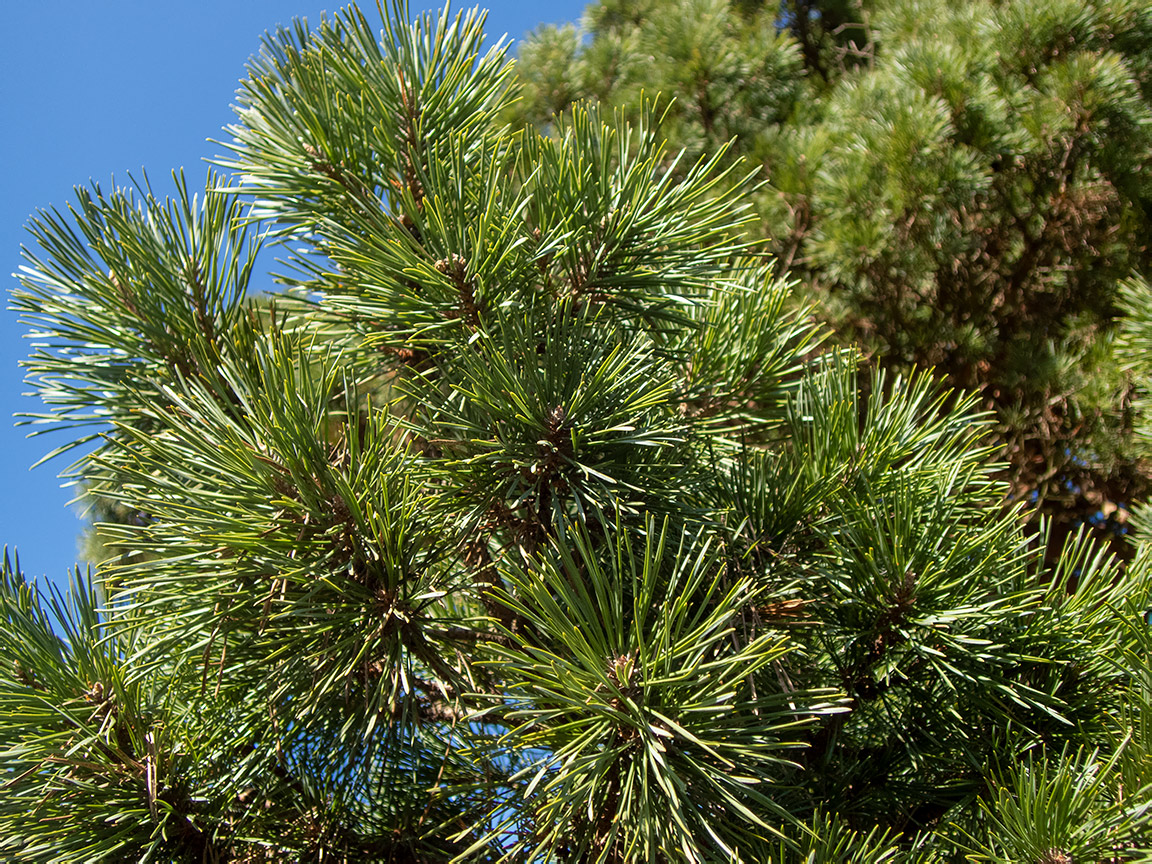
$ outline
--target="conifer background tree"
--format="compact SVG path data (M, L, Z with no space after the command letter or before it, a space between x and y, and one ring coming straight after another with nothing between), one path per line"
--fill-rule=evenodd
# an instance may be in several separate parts
M29 583L7 558L0 583L0 851L14 861L955 861L1137 860L1152 851L1148 554L1123 567L1083 535L1057 545L1024 530L1020 504L1005 510L988 413L919 370L902 376L863 368L857 352L835 347L745 236L757 184L721 150L699 159L663 148L665 116L648 103L634 121L578 106L544 132L506 125L516 84L502 46L482 51L482 15L411 15L399 2L373 22L354 9L269 36L242 86L231 153L203 192L161 201L147 189L80 189L69 213L41 212L14 302L37 335L27 373L48 407L46 425L100 445L71 469L91 493L132 516L103 527L122 553L60 594ZM261 245L276 243L288 260L287 293L271 299L248 296Z
M996 416L1015 496L1033 499L1068 530L1087 520L1123 531L1125 509L1147 495L1148 471L1132 441L1129 385L1113 356L1120 285L1133 273L1149 279L1152 152L1152 15L1147 4L1125 0L790 0L781 4L720 0L599 1L589 4L582 25L543 28L520 49L526 96L515 112L538 124L583 98L618 107L636 106L641 89L676 99L663 130L673 148L706 154L733 138L731 153L762 167L769 182L755 197L761 232L781 269L793 274L843 341L861 341L872 361L897 372L931 365L953 385L973 390Z

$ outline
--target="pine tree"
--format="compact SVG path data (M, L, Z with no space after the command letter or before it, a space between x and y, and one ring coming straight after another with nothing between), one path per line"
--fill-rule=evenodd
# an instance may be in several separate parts
M1136 458L1127 417L1128 381L1113 370L1118 288L1133 273L1152 276L1149 246L1152 148L1152 17L1147 4L1116 0L854 0L797 0L780 4L710 0L656 0L634 5L601 0L588 6L582 30L544 27L520 52L526 98L518 112L537 123L585 98L616 106L635 105L640 89L675 99L665 131L672 146L701 155L735 138L731 152L762 166L769 184L755 198L761 228L777 261L799 279L843 340L863 342L872 360L894 371L932 365L955 386L976 390L999 421L1016 496L1039 498L1043 509L1070 523L1146 495L1147 473Z
M1124 569L1082 535L1054 556L1004 502L985 412L920 371L903 377L863 368L857 352L835 348L738 231L750 221L749 181L719 153L696 161L662 149L661 115L647 107L635 123L579 107L544 132L506 126L514 76L501 45L483 52L483 16L420 15L397 3L374 25L356 10L270 35L242 85L231 153L203 192L162 200L147 187L79 190L69 213L40 212L13 301L36 332L28 376L46 403L45 429L71 430L60 449L95 444L70 470L90 494L132 515L103 528L124 553L61 592L30 583L7 557L0 582L0 851L14 861L948 861L1128 861L1151 852L1152 756L1148 553ZM276 243L290 261L287 292L270 300L248 296L261 246Z

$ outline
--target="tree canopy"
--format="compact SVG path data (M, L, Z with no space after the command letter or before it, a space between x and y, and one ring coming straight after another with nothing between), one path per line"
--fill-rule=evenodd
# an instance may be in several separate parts
M1146 497L1148 472L1132 444L1129 383L1114 355L1120 285L1133 274L1149 278L1152 205L1152 14L1146 4L1119 0L855 0L790 0L779 5L721 0L601 1L589 5L582 26L544 27L520 51L525 97L518 114L540 124L584 98L630 110L642 91L675 100L662 130L674 148L709 154L731 139L730 153L762 168L769 184L754 197L762 234L779 265L798 279L843 340L862 342L873 362L898 370L931 365L953 385L975 391L996 416L1016 496L1040 499L1043 509L1073 523Z
M67 450L86 440L96 447L70 469L91 497L115 504L122 517L103 527L118 554L62 591L34 584L6 557L0 579L0 847L14 861L954 861L1134 861L1152 852L1152 689L1149 550L1124 566L1083 532L1055 544L1029 527L996 461L996 418L925 370L893 373L832 342L794 285L764 261L754 232L762 186L722 148L700 155L665 146L670 115L650 101L630 113L576 105L541 129L509 124L517 82L503 45L484 49L482 14L418 14L398 2L372 21L356 9L270 34L242 84L230 152L204 190L162 199L148 188L81 188L68 212L40 212L13 301L36 334L27 372ZM262 245L278 247L286 292L267 299L249 294Z

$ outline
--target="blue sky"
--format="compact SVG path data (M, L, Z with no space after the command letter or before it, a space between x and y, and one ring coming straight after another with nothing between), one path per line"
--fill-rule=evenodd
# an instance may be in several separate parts
M0 263L7 289L16 284L8 275L20 267L19 247L28 240L24 226L37 208L65 206L73 197L73 187L95 180L105 187L146 169L156 191L167 191L170 171L185 167L191 188L201 185L206 169L202 160L221 151L206 139L221 139L221 128L232 121L230 106L247 58L258 50L261 33L302 16L318 22L321 11L339 6L294 0L52 0L46 3L6 3L4 18L7 39L0 60ZM0 472L4 493L0 498L0 543L18 549L25 573L61 579L76 560L76 539L82 527L56 474L67 465L61 459L30 471L28 467L64 439L54 435L29 439L6 418L20 411L37 411L38 401L20 396L25 389L18 363L30 350L14 312L0 314ZM541 23L576 20L585 3L565 0L547 3L493 0L488 21L489 35L519 38ZM414 12L426 7L412 0Z

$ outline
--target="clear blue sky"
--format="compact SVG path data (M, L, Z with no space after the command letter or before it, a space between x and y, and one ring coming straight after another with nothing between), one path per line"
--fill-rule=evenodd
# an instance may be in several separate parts
M28 239L24 225L36 208L64 206L73 196L72 187L96 180L107 188L113 176L121 180L145 167L157 191L170 189L165 181L173 168L185 167L193 189L206 172L202 160L220 151L206 139L221 138L220 129L232 121L230 106L247 58L258 50L261 33L302 16L318 22L320 13L340 6L303 0L55 0L29 4L13 0L4 9L6 39L0 62L0 266L6 288L16 285L9 275L20 266L19 247ZM30 471L28 467L63 439L53 435L30 439L7 418L20 411L37 411L38 401L23 397L22 371L17 366L30 347L13 312L0 315L0 476L4 493L0 498L0 543L18 549L25 573L61 579L75 560L80 524L56 475L66 464L53 462ZM541 23L576 20L585 3L572 0L543 3L520 0L492 0L488 22L489 35L519 38ZM432 7L413 0L414 12ZM363 4L374 15L374 2Z

